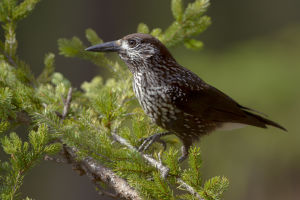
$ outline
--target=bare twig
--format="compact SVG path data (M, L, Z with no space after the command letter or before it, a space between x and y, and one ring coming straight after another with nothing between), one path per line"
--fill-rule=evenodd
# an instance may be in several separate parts
M63 121L64 120L68 113L70 106L72 98L72 91L73 91L72 87L70 87L68 93L67 98L64 100L63 98L64 107L63 112L61 117Z
M125 146L131 150L136 152L140 154L147 162L160 171L160 173L163 178L166 178L168 174L169 170L170 169L163 165L161 161L158 161L151 157L151 156L138 151L138 149L133 146L125 139L118 135L114 133L112 133L112 136L114 140ZM195 196L198 200L204 200L194 189L194 188L185 182L180 178L176 178L177 183L179 184L181 188L183 188L191 194Z
M100 181L104 182L112 188L117 194L113 194L102 190L99 194L104 195L118 199L122 198L123 199L137 200L141 200L141 198L136 190L130 187L126 180L118 176L110 169L105 167L97 162L91 157L87 157L80 161L77 160L77 154L78 150L74 147L69 147L66 145L64 145L64 150L63 154L68 161L68 162L72 164L74 168L82 174L86 174L99 190L102 189L98 183ZM63 112L60 119L64 120L68 113L70 106L72 98L72 86L68 92L67 98L63 99L64 107Z

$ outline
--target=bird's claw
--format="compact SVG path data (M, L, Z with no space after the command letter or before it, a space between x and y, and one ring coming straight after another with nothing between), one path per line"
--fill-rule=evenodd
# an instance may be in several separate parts
M186 155L181 155L179 159L178 160L179 163L183 162L188 156L188 154L184 154Z
M153 135L149 137L146 138L142 138L141 141L143 141L141 145L139 146L138 151L141 152L145 151L156 141L158 141L159 137L156 133L155 135Z
M146 138L141 138L140 141L143 141L141 145L139 146L138 151L141 152L146 151L154 142L158 142L162 144L165 151L166 149L166 142L160 139L160 137L164 136L170 133L168 132L163 132L165 133L161 133L155 134Z

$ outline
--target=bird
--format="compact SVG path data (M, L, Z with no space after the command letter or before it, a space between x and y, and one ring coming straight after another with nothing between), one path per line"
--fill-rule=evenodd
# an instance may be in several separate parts
M188 156L188 151L195 141L199 140L201 137L217 130L229 130L243 127L248 125L265 128L269 125L287 131L284 127L275 122L263 117L261 113L247 107L241 105L224 93L204 81L197 75L188 69L178 64L165 45L159 40L150 34L134 33L125 36L120 39L91 46L85 49L86 51L99 52L117 52L119 56L125 63L130 71L133 75L133 88L135 95L145 114L149 116L152 122L166 130L166 132L158 133L146 138L138 149L143 152L154 142L161 141L160 137L171 134L176 135L182 142L180 162L184 161Z

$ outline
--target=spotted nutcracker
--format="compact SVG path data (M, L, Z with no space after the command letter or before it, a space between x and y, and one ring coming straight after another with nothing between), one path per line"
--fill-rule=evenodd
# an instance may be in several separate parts
M177 63L166 47L156 38L147 34L134 33L115 41L104 43L92 46L86 49L87 51L104 52L117 52L122 60L124 61L133 75L133 89L138 100L144 111L151 119L155 123L168 131L163 133L156 134L145 139L138 150L146 150L153 142L158 141L160 137L169 134L175 134L182 142L182 155L178 161L182 161L188 156L188 149L192 143L204 135L216 130L228 130L242 127L246 125L250 125L264 128L269 125L285 130L287 130L277 123L253 113L254 110L241 105L225 94L212 86L206 83L194 73Z

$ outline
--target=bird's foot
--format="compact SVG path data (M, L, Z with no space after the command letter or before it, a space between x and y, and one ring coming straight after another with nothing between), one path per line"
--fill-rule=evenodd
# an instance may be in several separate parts
M182 155L178 160L179 163L183 162L188 156L188 154L184 155Z
M179 163L183 162L188 156L188 152L189 146L187 146L183 145L181 148L182 155L181 156L178 160Z
M143 141L141 145L139 146L138 151L141 152L146 151L154 142L158 142L162 144L164 148L165 151L166 147L166 143L162 140L161 141L160 137L165 136L171 134L171 132L165 132L161 133L158 133L153 135L146 138L143 138L139 140Z

